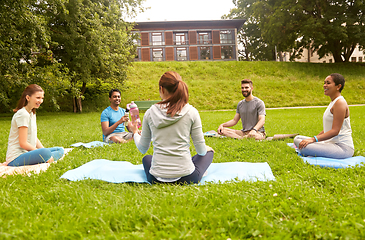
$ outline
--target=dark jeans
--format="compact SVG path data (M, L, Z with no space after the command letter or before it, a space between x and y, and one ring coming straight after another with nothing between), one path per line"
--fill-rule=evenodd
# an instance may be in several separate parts
M174 182L169 182L168 183L176 184L182 184L199 183L199 182L202 178L205 172L208 168L212 162L214 153L212 151L208 151L205 156L196 155L192 157L192 161L195 166L195 169L193 173L189 175L181 177L180 179ZM152 155L146 155L142 160L145 173L147 177L148 182L152 184L159 183L167 183L166 182L162 182L158 180L152 175L149 172L151 165L152 159Z

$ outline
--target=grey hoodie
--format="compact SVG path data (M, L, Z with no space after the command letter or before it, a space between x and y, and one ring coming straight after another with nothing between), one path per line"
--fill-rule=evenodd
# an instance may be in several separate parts
M196 169L191 159L190 148L190 135L196 150L199 155L204 156L207 152L204 138L202 130L201 120L198 111L194 107L189 104L185 105L180 112L176 114L172 117L166 114L167 109L159 104L155 104L146 112L143 119L141 136L137 134L134 135L134 140L137 147L142 154L146 153L150 146L151 139L153 143L153 154L150 172L153 176L163 178L177 178L189 175Z

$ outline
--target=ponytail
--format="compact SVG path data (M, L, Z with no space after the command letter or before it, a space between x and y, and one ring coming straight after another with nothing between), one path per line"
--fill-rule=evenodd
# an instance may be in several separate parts
M170 97L158 103L159 104L166 104L167 112L172 117L177 113L179 113L184 106L188 103L189 96L188 92L188 88L185 82L182 81L181 77L178 73L171 71L169 71L164 73L161 77L159 82L159 86L164 88L171 94Z
M23 92L21 97L18 102L17 106L14 110L13 108L13 112L16 112L27 105L28 103L27 99L26 98L27 95L31 96L32 95L36 92L44 92L42 88L39 85L35 84L30 84L32 85L28 85ZM37 111L34 109L32 109L33 113L34 113Z

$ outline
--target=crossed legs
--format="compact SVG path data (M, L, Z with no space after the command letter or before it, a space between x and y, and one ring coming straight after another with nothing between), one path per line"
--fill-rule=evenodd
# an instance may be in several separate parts
M224 136L233 138L238 139L253 138L256 140L261 140L265 139L266 135L265 133L253 131L246 131L238 130L227 128L224 127L221 135L225 135Z

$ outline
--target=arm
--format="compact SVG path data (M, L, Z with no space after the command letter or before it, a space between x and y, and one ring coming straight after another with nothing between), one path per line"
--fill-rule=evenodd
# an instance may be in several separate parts
M116 123L111 126L109 126L109 122L107 121L101 122L101 126L102 130L104 136L106 136L112 133L119 125L125 123L123 122L127 122L129 118L127 117L129 116L123 116L123 117L119 119Z
M128 123L129 129L133 134L133 138L136 146L139 151L143 154L145 154L148 150L150 146L151 142L152 135L151 130L148 124L147 119L149 115L148 111L147 111L144 117L142 124L142 132L143 133L139 134L139 130L137 124L138 123L131 123L130 121L129 125Z
M36 148L39 149L40 148L44 148L44 147L38 138L37 139Z
M19 143L20 147L28 151L31 151L36 149L38 148L34 148L31 144L29 144L27 140L28 132L28 127L22 126L23 127L19 127ZM37 138L37 147L38 145L39 140Z
M220 125L218 129L218 133L220 134L224 133L222 132L224 127L231 127L236 125L240 119L240 114L238 113L236 113L234 117L235 118L231 120Z
M265 122L265 115L259 115L257 124L254 126L254 129L258 130L264 126Z
M324 133L324 131L320 132L317 136L318 142L330 139L338 135L341 129L343 122L345 118L347 109L347 105L345 101L339 100L334 105L332 109L333 111L333 121L331 130L328 131ZM316 140L313 136L313 138L306 139L300 142L299 147L300 149L306 147L307 145L311 143L316 142Z
M202 126L200 116L197 110L194 116L193 117L193 123L191 127L190 134L193 141L194 146L196 151L198 155L203 156L205 156L208 150L206 145L202 129ZM213 149L209 148L210 151L213 151L211 150Z

